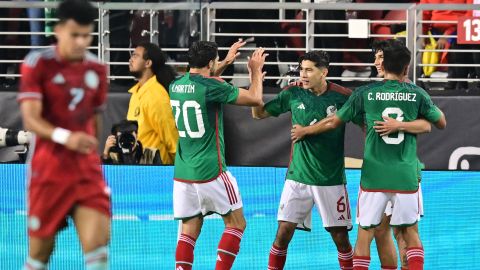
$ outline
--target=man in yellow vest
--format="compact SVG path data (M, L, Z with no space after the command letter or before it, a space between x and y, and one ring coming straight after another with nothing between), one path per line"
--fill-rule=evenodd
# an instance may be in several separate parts
M136 47L129 61L129 68L130 72L139 82L128 91L131 95L127 116L127 120L138 121L138 138L144 148L157 149L160 153L162 164L173 164L175 156L178 137L178 133L175 123L170 104L170 100L167 89L170 83L174 78L175 74L171 67L166 65L166 57L157 45L150 43L145 43Z

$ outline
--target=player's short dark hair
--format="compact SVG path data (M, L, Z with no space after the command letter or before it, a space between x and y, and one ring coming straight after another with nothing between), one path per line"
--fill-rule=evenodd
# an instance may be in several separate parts
M411 53L407 47L403 45L397 44L385 47L383 51L384 57L383 65L386 72L393 73L397 75L401 75L404 71L406 66L408 66L411 60Z
M298 63L299 61L299 66L301 66L302 61L307 60L314 62L316 67L321 68L323 67L328 69L329 65L330 58L327 52L320 50L317 51L311 51L306 53L302 56L299 58Z
M63 0L60 4L57 10L57 18L59 19L59 23L63 23L71 19L77 23L81 25L88 25L93 24L94 20L98 17L98 11L89 1L83 0Z
M203 41L198 41L193 43L189 49L188 54L188 60L190 68L203 68L207 66L209 62L216 59L218 55L218 47L215 42Z
M170 66L166 65L166 61L167 57L163 52L159 46L153 43L146 42L138 45L138 47L144 48L143 56L142 56L144 60L148 60L152 61L152 70L155 75L158 82L167 89L170 84L175 78L176 74L174 70Z
M390 39L386 40L375 40L372 45L372 49L373 53L377 53L379 51L384 51L386 47L391 46L403 46L405 45L401 40L397 39Z

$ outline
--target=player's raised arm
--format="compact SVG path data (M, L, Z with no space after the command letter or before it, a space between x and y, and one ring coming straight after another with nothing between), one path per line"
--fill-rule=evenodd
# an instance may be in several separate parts
M344 122L340 118L335 115L325 118L319 122L309 126L304 127L299 125L294 125L291 130L291 138L294 143L298 141L303 139L305 136L309 136L318 134L326 132L334 129L340 126Z
M249 60L248 65L250 76L251 84L248 90L240 88L238 97L235 103L236 105L249 106L263 106L263 79L265 75L262 70L265 62L265 58L269 55L265 53L265 49L261 48L257 48L253 53Z
M218 65L214 75L216 76L220 76L229 65L233 64L236 59L240 54L241 53L237 51L247 43L241 39L240 39L232 45L229 50L226 56Z

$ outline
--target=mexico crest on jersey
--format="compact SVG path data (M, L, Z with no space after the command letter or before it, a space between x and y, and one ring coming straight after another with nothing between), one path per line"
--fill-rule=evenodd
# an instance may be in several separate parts
M335 105L330 105L332 106L328 106L326 111L327 115L327 116L331 116L334 115L337 111L337 109Z

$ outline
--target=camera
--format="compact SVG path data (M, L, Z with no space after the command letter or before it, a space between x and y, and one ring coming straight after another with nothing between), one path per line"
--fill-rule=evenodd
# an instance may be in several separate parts
M138 132L138 123L135 121L130 121L124 120L119 123L114 125L111 130L111 134L116 137L117 145L112 151L117 152L123 154L129 154L133 153L133 151L137 142L136 137L132 134Z
M31 132L25 131L3 128L0 127L0 147L5 147L21 145L26 145L30 143L32 136Z

